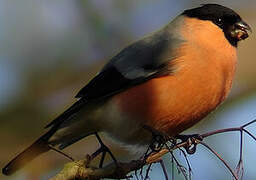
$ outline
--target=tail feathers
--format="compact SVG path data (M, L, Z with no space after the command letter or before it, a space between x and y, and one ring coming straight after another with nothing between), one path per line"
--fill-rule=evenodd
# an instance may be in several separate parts
M29 147L17 156L11 161L2 169L2 173L6 175L10 175L12 174L21 168L26 164L31 161L39 155L50 150L50 147L48 145L47 140L45 140L44 136L35 141L30 147Z

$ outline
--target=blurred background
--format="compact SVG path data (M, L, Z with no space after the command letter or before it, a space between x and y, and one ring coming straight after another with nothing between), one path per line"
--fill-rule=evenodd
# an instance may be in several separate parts
M35 0L12 1L8 0L0 0L0 138L0 164L1 168L12 158L30 144L46 130L42 128L75 101L74 96L100 69L106 61L127 45L146 34L158 29L167 23L185 9L197 6L203 3L218 3L232 8L237 11L252 28L255 33L256 27L256 0L246 0L198 1L195 2L182 0L177 1L171 0L131 0L127 1L113 0L81 0L73 1L67 0L57 1L47 0L43 1ZM201 133L221 128L236 127L256 118L256 66L255 53L256 41L254 32L246 41L239 44L238 54L239 58L238 66L232 92L227 101L206 119L185 133ZM23 170L10 177L0 175L0 179L15 180L45 180L57 173L68 160L53 151L42 155ZM204 179L213 180L217 179L221 180L232 179L230 174L223 164L205 148L199 146L197 151L194 155L188 156L192 165L193 173L193 179L199 180ZM235 169L239 156L239 133L228 133L211 137L205 141L212 147ZM255 163L256 159L256 143L245 135L244 140L244 180L255 179L256 175ZM89 137L64 150L76 159L82 158L96 149L98 145L93 137ZM150 173L151 179L162 179L163 175L160 166L154 165ZM165 156L165 160L168 171L171 175L171 165L169 156ZM181 154L177 151L176 155L182 164L186 165ZM255 125L251 125L248 129L256 135ZM175 179L184 179L175 169Z

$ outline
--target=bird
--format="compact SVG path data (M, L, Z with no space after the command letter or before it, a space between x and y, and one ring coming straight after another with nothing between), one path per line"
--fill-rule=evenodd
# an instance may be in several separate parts
M185 10L166 25L160 29L127 46L109 60L96 76L79 91L75 97L77 101L55 119L47 125L48 131L1 169L3 174L10 175L14 173L39 155L48 151L53 147L63 149L89 135L96 135L102 146L93 154L96 155L109 150L100 139L99 133L104 132L120 145L141 146L148 146L152 139L152 134L146 127L168 135L174 137L196 124L219 106L227 97L230 91L237 63L237 48L239 42L249 37L250 27L233 9L217 4L203 4L197 7Z

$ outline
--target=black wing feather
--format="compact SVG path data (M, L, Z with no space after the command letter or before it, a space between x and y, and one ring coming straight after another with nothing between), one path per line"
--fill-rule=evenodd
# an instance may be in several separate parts
M117 71L115 67L109 67L109 68L99 74L89 82L86 86L81 89L75 97L78 98L84 98L88 101L95 100L100 99L98 98L108 97L127 88L141 83L149 79L151 77L139 77L135 79L129 79L124 77L121 73Z
M141 40L129 46L123 50L118 54L111 59L109 63L107 63L100 73L93 78L86 86L81 89L75 97L78 98L84 98L88 100L98 99L104 97L112 95L125 89L132 86L139 84L148 80L160 74L163 75L165 72L166 61L171 60L167 58L159 58L168 47L169 43L167 36L163 34L155 34L158 36L149 37ZM134 77L130 78L129 73L136 70L137 75L133 75Z
M83 106L86 102L87 101L84 98L80 99L65 111L60 115L44 127L46 128L50 127L50 126L59 124L62 121L68 118L73 114L79 111Z
M111 59L105 66L100 73L95 76L86 86L81 89L75 97L80 98L78 101L62 114L46 126L46 128L59 123L64 120L68 118L73 114L80 110L86 103L108 97L119 92L135 85L137 85L157 76L162 75L166 73L170 73L166 68L166 63L171 60L169 58L162 58L163 53L167 48L170 49L169 37L162 33L157 33L152 36L143 39L131 45L124 49L118 54ZM131 78L130 72L133 73Z

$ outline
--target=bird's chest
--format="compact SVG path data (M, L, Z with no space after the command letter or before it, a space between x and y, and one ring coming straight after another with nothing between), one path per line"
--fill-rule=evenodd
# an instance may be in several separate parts
M136 86L114 96L113 100L118 106L121 113L132 122L135 121L140 124L150 126L155 129L168 133L170 135L175 135L190 127L196 123L217 107L227 96L230 90L235 69L236 59L235 53L231 52L226 57L222 55L209 56L209 51L205 50L197 53L183 53L189 55L176 59L177 72L170 75L152 79L140 85ZM184 50L187 51L188 47Z

